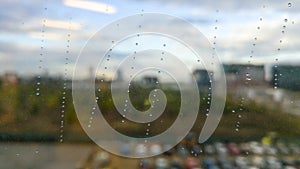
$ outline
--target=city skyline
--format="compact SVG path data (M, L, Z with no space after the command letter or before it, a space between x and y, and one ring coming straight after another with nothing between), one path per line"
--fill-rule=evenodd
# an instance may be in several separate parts
M146 13L150 12L165 13L179 17L188 21L201 31L215 49L222 62L226 64L236 63L251 64L263 64L268 65L285 63L288 64L300 64L299 50L297 48L300 44L299 35L298 31L300 27L300 23L297 19L300 15L298 1L274 2L262 1L240 2L236 0L232 0L229 2L211 5L210 1L192 1L187 4L180 0L164 2L164 4L158 1L140 1L128 0L119 2L107 1L86 1L82 4L82 0L67 0L63 1L43 1L39 2L33 1L20 2L16 1L1 1L2 9L0 13L0 20L1 24L0 35L0 73L2 74L6 71L12 71L22 76L27 75L38 75L48 71L50 75L58 75L63 74L67 69L67 75L70 79L72 76L77 57L89 38L102 27L120 18L137 13ZM90 2L98 8L94 9L88 8ZM189 62L189 66L193 68L197 68L194 62ZM88 74L88 70L83 70L83 76ZM181 59L189 60L190 59L186 56ZM61 11L58 13L54 12L57 10Z

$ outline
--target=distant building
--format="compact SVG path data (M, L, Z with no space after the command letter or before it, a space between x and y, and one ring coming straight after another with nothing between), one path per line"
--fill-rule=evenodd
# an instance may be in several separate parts
M198 85L198 86L202 87L200 86L210 86L210 76L208 71L203 69L196 69L193 73L193 74Z
M275 87L282 88L292 90L300 90L300 66L282 65L278 65L277 67L273 67L272 70L272 80L271 82L274 88Z
M248 81L249 83L250 81L251 85L261 85L266 83L265 78L265 70L264 65L250 65L244 64L246 65L240 64L224 64L223 66L226 76L227 82L230 86L230 84L234 84L238 85L239 84L243 84Z
M117 70L117 75L115 79L113 80L117 82L122 82L123 81L123 77L122 73L120 69Z
M147 86L157 86L159 83L158 78L154 76L146 76L144 77L143 77L141 81L142 85Z
M17 75L15 73L11 72L5 72L2 78L4 86L5 85L17 84L19 80L18 79Z

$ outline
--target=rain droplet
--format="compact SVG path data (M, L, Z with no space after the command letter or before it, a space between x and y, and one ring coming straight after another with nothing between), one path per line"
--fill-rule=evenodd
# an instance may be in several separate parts
M289 2L288 5L288 7L291 7L292 5L293 4Z
M289 21L287 20L289 19L284 19L285 22Z

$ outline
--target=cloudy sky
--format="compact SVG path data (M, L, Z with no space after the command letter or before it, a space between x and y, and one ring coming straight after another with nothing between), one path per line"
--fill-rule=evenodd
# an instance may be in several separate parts
M0 72L2 74L7 71L12 71L22 75L32 76L47 72L53 75L62 75L66 73L68 77L72 76L77 57L89 38L108 24L121 18L135 14L152 12L172 15L183 19L194 25L209 41L223 63L279 64L283 63L300 64L300 0L280 1L271 1L255 0L251 1L229 0L218 1L202 0L167 0L163 1L157 0L147 0L143 1L137 0L108 1L84 0L28 0L24 1L14 0L1 0L0 5ZM197 63L189 60L188 56L181 56L191 68L197 68ZM179 25L171 25L179 31L185 32L184 28ZM89 71L88 66L82 72L83 76L88 75ZM191 35L186 36L197 44L197 39ZM155 26L155 21L142 25ZM87 58L87 65L94 61ZM179 71L175 67L173 71ZM131 49L130 44L127 48Z

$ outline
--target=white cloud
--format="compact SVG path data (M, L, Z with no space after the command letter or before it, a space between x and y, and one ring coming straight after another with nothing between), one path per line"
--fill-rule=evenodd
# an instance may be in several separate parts
M64 5L77 8L88 10L95 11L97 12L111 14L116 13L117 10L116 9L114 6L99 2L90 1L84 0L64 0Z
M79 23L72 22L68 22L60 20L56 20L46 19L45 22L40 23L43 24L47 27L62 29L69 30L80 30L82 29L82 25Z

